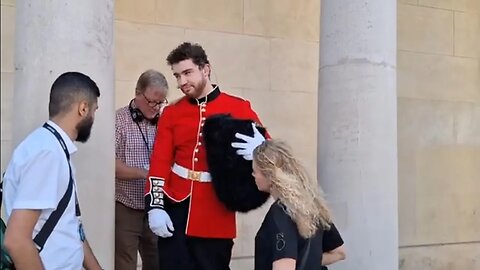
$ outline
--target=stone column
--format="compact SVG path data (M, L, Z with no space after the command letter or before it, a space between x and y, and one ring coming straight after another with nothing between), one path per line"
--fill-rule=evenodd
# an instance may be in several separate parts
M51 84L62 73L68 71L78 71L86 74L96 81L100 89L101 95L91 138L86 144L78 144L79 150L74 157L82 216L88 240L101 263L105 269L113 269L114 243L114 75L113 48L113 0L53 0L47 1L21 0L16 2L15 71L13 128L14 147L32 130L40 126L48 117L48 101Z
M398 269L398 225L397 192L396 59L396 0L367 0L361 1L339 0L322 0L321 8L320 59L318 109L318 177L332 208L336 222L346 243L347 260L338 264L334 269L356 269L389 270Z

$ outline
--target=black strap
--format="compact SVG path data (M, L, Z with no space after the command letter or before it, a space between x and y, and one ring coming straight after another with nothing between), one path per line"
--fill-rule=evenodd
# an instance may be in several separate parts
M3 180L5 173L4 171L2 174L2 176L0 180L0 210L2 205L3 199Z
M305 251L303 256L301 259L299 267L297 270L302 270L305 268L310 251L311 239L312 238L308 238L307 241L305 248L304 246L304 251ZM284 210L286 215L288 215L286 211L286 207L279 201L278 200L274 203L278 203L283 210ZM274 218L274 221L277 227L280 228L279 223L278 225L278 220ZM297 259L298 261L298 258Z
M69 171L70 177L68 186L66 191L59 202L57 208L52 212L39 232L35 237L33 241L37 244L40 253L43 248L48 238L53 231L59 220L65 211L68 205L73 192L73 188L74 182L72 174L72 170L70 164L70 155L67 148L65 143L61 136L52 126L46 123L42 126L54 134L57 139L62 147L65 153L69 167ZM79 214L79 210L78 203L76 203L77 216Z
M312 238L309 238L306 245L304 255L301 260L300 265L298 269L299 270L303 270L305 268L310 251L311 239Z

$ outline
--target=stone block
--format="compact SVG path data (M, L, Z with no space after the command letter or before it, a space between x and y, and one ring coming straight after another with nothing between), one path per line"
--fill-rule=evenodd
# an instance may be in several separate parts
M399 257L399 270L458 270L469 270L480 269L480 243L476 243L462 244L460 243L455 245L440 245L420 247L400 248Z
M135 94L135 91L136 81L126 81L116 80L115 83L115 109L117 109L125 106L129 104L130 100L134 98Z
M453 11L444 10L408 5L398 5L398 31L397 35L398 41L398 49L403 50L449 55L453 55L454 51L453 30Z
M480 217L477 212L480 200L474 191L480 188L480 183L476 180L480 179L480 137L480 125L478 121L480 114L480 106L471 103L457 102L430 101L405 98L398 98L398 133L399 179L398 183L399 195L399 238L401 246L430 244L434 243L479 240L480 235L476 229L480 223Z
M136 81L141 73L148 69L152 68L164 73L168 80L172 80L170 69L166 62L166 58L168 53L184 41L184 29L180 28L162 26L158 25L144 24L139 24L121 21L115 21L115 33L116 75L116 80Z
M122 20L132 22L155 23L156 11L156 1L154 0L130 1L132 0L115 0L115 19Z
M254 0L245 0L245 15L244 23L245 33L264 36L275 37L308 41L318 41L320 30L320 0L314 0L295 1L285 0L264 0L260 1Z
M476 12L480 12L480 1L476 0L418 0L418 4L424 6L437 8L444 9L460 11Z
M156 0L156 22L160 24L174 26L181 26L195 29L212 30L239 33L243 33L243 11L244 9L243 0L206 0L200 1L178 0Z
M456 57L457 56L480 58L480 13L469 13L455 12L455 53Z
M473 59L445 56L424 54L398 51L397 69L398 79L398 96L403 97L440 100L458 101L480 102L480 64L477 59Z
M318 90L318 74L319 44L314 42L294 41L282 39L271 39L270 63L271 87L272 90L305 92L310 93L316 93Z
M415 188L417 205L416 210L416 233L415 242L419 244L425 244L449 242L480 241L480 232L478 228L480 224L480 217L479 213L480 199L476 191L480 189L480 165L480 145L475 146L469 145L441 145L437 146L418 148L415 156L417 171Z

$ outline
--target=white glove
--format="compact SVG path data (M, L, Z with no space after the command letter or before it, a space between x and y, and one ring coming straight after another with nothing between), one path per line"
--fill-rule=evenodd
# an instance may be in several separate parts
M252 123L252 125L254 133L253 137L239 133L235 133L235 137L244 141L246 143L236 142L231 143L231 146L238 149L236 152L238 155L242 155L245 160L253 160L253 152L256 147L264 142L265 140L264 136L261 134L254 123Z
M154 233L158 236L163 238L170 237L174 234L171 233L175 230L174 229L172 222L169 216L164 209L153 209L148 212L148 214L149 226L153 233Z

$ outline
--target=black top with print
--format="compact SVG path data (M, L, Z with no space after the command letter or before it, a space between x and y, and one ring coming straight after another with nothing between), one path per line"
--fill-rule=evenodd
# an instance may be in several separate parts
M319 229L315 235L309 239L305 239L299 235L297 227L295 223L285 211L285 207L277 200L270 208L255 238L255 270L271 270L273 262L285 258L291 258L296 260L296 269L300 269L302 260L306 260L302 270L317 270L321 268L322 250L322 242L323 230ZM310 240L310 246L308 254L305 259L306 247Z

